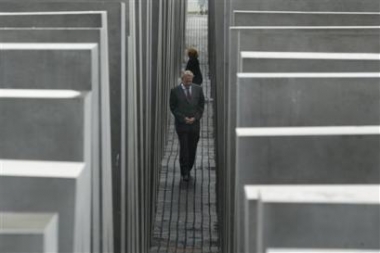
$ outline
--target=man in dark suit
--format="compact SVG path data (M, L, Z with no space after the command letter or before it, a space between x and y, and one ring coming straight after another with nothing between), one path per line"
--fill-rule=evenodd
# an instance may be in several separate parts
M192 71L184 71L182 78L182 83L171 90L170 97L170 108L175 118L175 127L178 135L180 146L180 160L181 174L184 181L188 181L190 177L190 173L195 161L197 145L200 135L200 120L203 114L205 101L203 91L201 86L192 83L193 75Z

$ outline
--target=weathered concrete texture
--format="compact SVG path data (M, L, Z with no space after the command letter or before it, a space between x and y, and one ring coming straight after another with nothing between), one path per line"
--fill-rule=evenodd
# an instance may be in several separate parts
M43 44L39 50L36 46L30 45L30 49L18 50L1 50L0 67L1 88L14 89L61 89L84 90L91 90L93 85L92 82L92 61L97 62L97 58L93 59L94 50L90 47L96 47L96 44L88 45L88 49L70 49L70 45L62 45L53 50L49 50L43 49ZM23 34L26 38L31 33L15 32L6 32L0 31L0 40L4 41L7 36L2 34ZM33 33L37 36L41 33ZM72 43L71 46L75 47Z
M302 53L290 52L286 53L280 52L258 52L246 51L240 53L240 59L237 71L245 73L264 73L268 72L285 73L295 72L300 73L315 73L319 72L324 73L330 73L369 72L380 72L380 54L370 54L366 56L360 56L352 53L348 54L330 53L325 54L317 53Z
M58 253L58 215L53 213L6 213L2 212L0 215L0 253L23 253L27 252L34 253Z
M380 223L379 213L380 209L379 185L326 185L308 186L304 185L296 186L283 185L271 186L258 186L245 186L245 248L244 252L257 252L264 253L269 248L310 249L349 249L353 250L374 249L380 249L380 243L378 239L380 235L379 227Z
M85 102L82 98L64 99L48 99L2 98L0 101L0 133L0 158L7 159L46 160L65 161L83 161L85 158L84 150L85 112Z
M310 77L299 77L295 75L280 75L275 77L271 73L262 75L248 74L243 76L238 74L237 97L237 127L265 127L288 126L300 126L375 125L380 125L380 83L379 74L375 73L370 77L353 77L346 75L338 74L334 77L326 77L322 74L310 74Z
M4 160L0 160L1 169L0 172L0 212L49 212L58 213L59 218L58 231L59 252L90 252L90 229L91 187L90 166L83 163L55 162Z
M380 177L379 170L380 166L379 155L380 144L379 143L379 135L347 135L319 136L317 134L313 136L267 136L253 137L245 136L237 137L237 179L238 185L251 184L284 184L288 183L297 184L307 183L314 184L338 184L336 183L354 184L363 183L361 184L379 183Z
M236 26L376 26L380 25L380 15L377 13L344 13L335 12L337 13L315 12L282 12L254 11L238 11L234 11L234 19L233 25Z

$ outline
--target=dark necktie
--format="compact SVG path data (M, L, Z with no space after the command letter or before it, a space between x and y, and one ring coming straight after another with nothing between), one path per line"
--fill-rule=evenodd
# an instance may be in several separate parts
M186 96L188 101L192 100L191 99L190 88L186 88Z

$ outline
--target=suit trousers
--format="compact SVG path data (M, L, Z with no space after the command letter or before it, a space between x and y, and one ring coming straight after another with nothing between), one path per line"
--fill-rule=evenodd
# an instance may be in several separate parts
M180 163L181 173L182 176L189 174L195 162L197 146L200 136L200 131L199 127L193 127L195 128L185 129L177 129L176 131L179 139L180 147L180 155L179 159Z

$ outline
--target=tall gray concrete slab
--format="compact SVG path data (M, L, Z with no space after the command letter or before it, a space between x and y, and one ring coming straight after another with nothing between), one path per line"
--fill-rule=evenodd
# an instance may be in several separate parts
M92 91L94 99L87 98L83 105L87 108L92 108L81 121L86 121L83 125L82 136L87 136L86 139L91 141L84 141L83 144L92 147L90 148L80 147L87 151L83 152L83 157L82 161L88 161L92 160L93 196L93 214L94 244L98 244L99 241L97 233L102 232L99 227L101 222L99 207L109 209L112 205L99 203L103 201L100 195L100 186L107 177L99 177L110 172L111 165L100 164L100 153L103 157L107 157L107 153L111 150L105 146L100 151L100 129L105 129L100 127L101 121L100 122L99 81L99 68L98 63L99 59L98 46L92 43L84 44L75 44L23 43L19 44L11 43L5 43L0 46L1 51L8 60L1 65L4 78L5 89L37 89L48 90L63 89L84 90ZM82 50L86 50L90 52L87 56L87 60L86 65L90 65L90 71L76 72L70 72L71 69L63 65L61 71L65 73L62 79L56 81L53 75L50 79L48 74L54 74L54 70L58 63L56 62L68 63L77 62L82 63L83 59L71 61L67 59L63 60L59 59L72 57L76 60L78 56L83 57L86 55L78 54ZM44 40L40 38L48 38L48 42L51 36L57 40L62 33L62 29L54 32L45 31L41 34L39 30L35 30L34 36L39 35L43 36L34 37L27 33L31 39ZM27 118L33 121L28 123L38 126L38 122L34 121L44 119L49 123L49 116L54 118L54 115L46 116L48 115L34 114ZM46 142L46 137L42 136L36 143L32 143L26 139L16 138L18 144L25 142L30 145L35 145L45 140L45 144L49 144L54 145L51 140ZM92 37L99 42L100 34L98 29L94 31L90 30L87 34L91 35L88 39ZM1 36L1 40L8 37L11 41L15 34L13 30L9 30L7 34L10 37ZM40 147L37 150L31 151L27 148L28 156L41 155L38 151ZM73 36L75 41L77 36L86 31L79 30L69 34ZM59 140L53 127L50 127L51 131L51 135L56 141ZM31 68L30 76L23 76L19 71L26 71ZM102 194L109 195L111 194L107 187L103 186ZM76 54L66 55L60 51L71 51L78 51ZM74 79L83 80L83 83L75 83L69 79ZM13 107L4 115L10 117L12 114ZM32 76L35 82L33 86L28 85ZM42 133L37 128L34 132L40 137ZM80 140L81 136L77 131L73 133ZM30 63L31 58L27 56L39 56ZM109 211L103 210L103 215L109 215ZM8 139L8 144L13 145L12 140ZM54 122L59 124L59 116L55 116L58 119ZM69 135L67 128L64 136ZM26 64L22 63L26 58ZM74 88L69 85L76 85ZM18 68L23 65L23 69ZM76 73L80 76L72 75ZM85 78L81 75L87 75ZM1 90L2 93L7 90ZM18 53L23 50L22 54ZM52 69L50 72L46 70ZM13 147L13 151L17 152ZM103 121L107 122L105 118Z
M59 217L58 228L58 248L59 252L90 252L91 216L91 191L90 164L71 162L32 161L24 160L0 160L1 169L0 172L0 212L50 212L57 213Z
M296 11L260 11L254 10L250 11L244 10L237 10L233 12L234 18L233 26L369 26L380 25L380 12L311 12L303 11L305 12Z
M30 19L25 19L24 23L25 27L31 27L34 22L36 27L95 27L102 27L103 23L99 16L94 14L94 11L107 11L107 17L108 41L110 83L111 105L112 139L112 147L113 171L115 171L114 181L119 180L120 167L121 147L121 117L125 108L122 109L122 100L126 99L126 96L121 96L122 90L125 85L126 71L125 60L127 56L125 49L127 45L126 38L129 28L129 20L126 16L126 4L111 1L105 2L66 2L22 1L0 2L0 11L9 13L34 12ZM46 16L48 12L59 12L66 12L66 15L61 15L62 22L56 22L56 24L49 22L45 22L41 16ZM0 21L0 26L15 27L13 22L7 25L3 25ZM84 14L83 11L91 11L92 14ZM67 15L76 15L74 19ZM40 18L41 22L37 23Z
M107 11L108 44L109 60L108 66L109 70L111 116L112 160L113 181L118 182L121 178L120 173L127 168L121 169L121 159L126 160L126 152L121 152L121 142L124 141L122 131L126 131L126 122L122 123L122 115L126 115L126 110L132 111L121 104L126 104L125 85L126 73L127 69L126 64L127 53L126 51L127 43L126 39L129 29L129 19L126 15L126 6L124 3L112 2L69 2L65 3L61 2L49 2L15 1L11 2L0 2L0 10L12 14L20 15L20 12L35 12L22 21L25 27L30 27L34 24L35 27L102 27L104 22L100 18L94 19L98 16L99 11ZM114 214L120 217L120 202L119 198L120 184L115 183L113 187L115 192L113 201L115 210L119 210ZM62 12L57 16L62 18L55 23L49 22L44 22L44 16L48 16L51 11L56 12ZM115 218L115 224L120 224L120 218ZM14 27L17 25L12 22L7 27ZM83 11L91 11L90 14ZM69 18L75 14L75 18Z
M328 73L332 72L339 73L352 72L356 73L361 72L379 72L380 68L380 54L333 53L317 53L283 52L262 52L246 51L244 52L240 52L240 59L238 63L238 72L247 73L264 73L269 72L283 73L296 72L300 73L307 72L313 72Z
M233 44L228 41L230 31L229 33L228 26L233 23L232 16L232 10L255 10L278 11L309 11L350 12L368 12L379 11L380 7L377 0L370 0L366 1L356 0L324 0L320 1L308 0L291 0L287 1L281 0L255 0L251 1L241 0L226 0L221 2L217 1L211 1L219 8L223 9L220 13L220 18L216 20L216 25L220 25L221 36L213 43L219 45L224 45L223 50L219 50L214 64L220 63L224 63L224 68L216 68L221 71L216 74L222 81L217 83L218 85L223 84L225 94L229 94L228 87L229 83L228 76L228 69L230 62L228 52L229 44ZM231 236L224 237L224 240L226 245L230 244L229 239ZM228 120L226 115L221 121L221 126ZM225 135L229 138L230 132L226 128ZM227 163L227 168L232 166L230 162L226 161L221 163ZM225 104L229 101L225 99L221 104ZM233 252L233 249L226 247L229 251ZM231 149L227 149L227 153L230 153ZM233 178L233 174L227 178ZM222 189L228 186L224 185L223 184ZM225 230L230 231L231 227ZM226 209L223 206L221 210ZM234 93L232 97L236 97ZM229 146L228 142L225 146ZM230 174L227 169L227 174ZM228 157L226 154L224 157Z
M307 73L303 74L248 74L238 74L237 95L237 127L261 127L294 126L338 126L361 125L380 125L380 73L364 74L332 74Z
M324 184L378 184L380 180L380 162L379 155L380 151L379 132L379 126L367 127L293 127L285 128L281 127L269 128L237 128L236 133L237 138L236 153L236 210L235 218L237 227L243 227L243 214L242 210L244 197L243 186L247 184ZM239 242L239 250L242 250L242 236L238 234Z
M244 228L239 228L244 231L245 243L244 252L267 252L267 248L312 249L334 249L368 250L379 250L380 246L379 240L380 234L379 226L380 222L379 212L380 206L379 185L318 185L314 186L306 185L291 186L287 185L267 186L259 185L255 186L247 185L245 189L245 207L244 211L245 219Z
M216 127L215 130L215 147L217 148L216 155L218 171L218 178L217 182L218 194L218 212L220 216L220 227L221 243L221 249L229 253L230 240L233 234L230 224L232 224L231 214L234 206L233 202L229 202L231 193L228 187L229 172L226 165L227 161L226 145L227 135L226 129L227 125L225 97L229 96L225 89L225 82L227 75L228 52L226 55L228 44L228 35L226 31L228 28L229 19L227 14L229 1L209 0L208 18L209 22L208 32L209 36L209 63L210 73L209 73L214 101L214 119Z
M58 253L58 215L53 213L2 213L0 215L1 226L0 227L0 253L23 253L27 252L36 253L42 252L43 253Z

